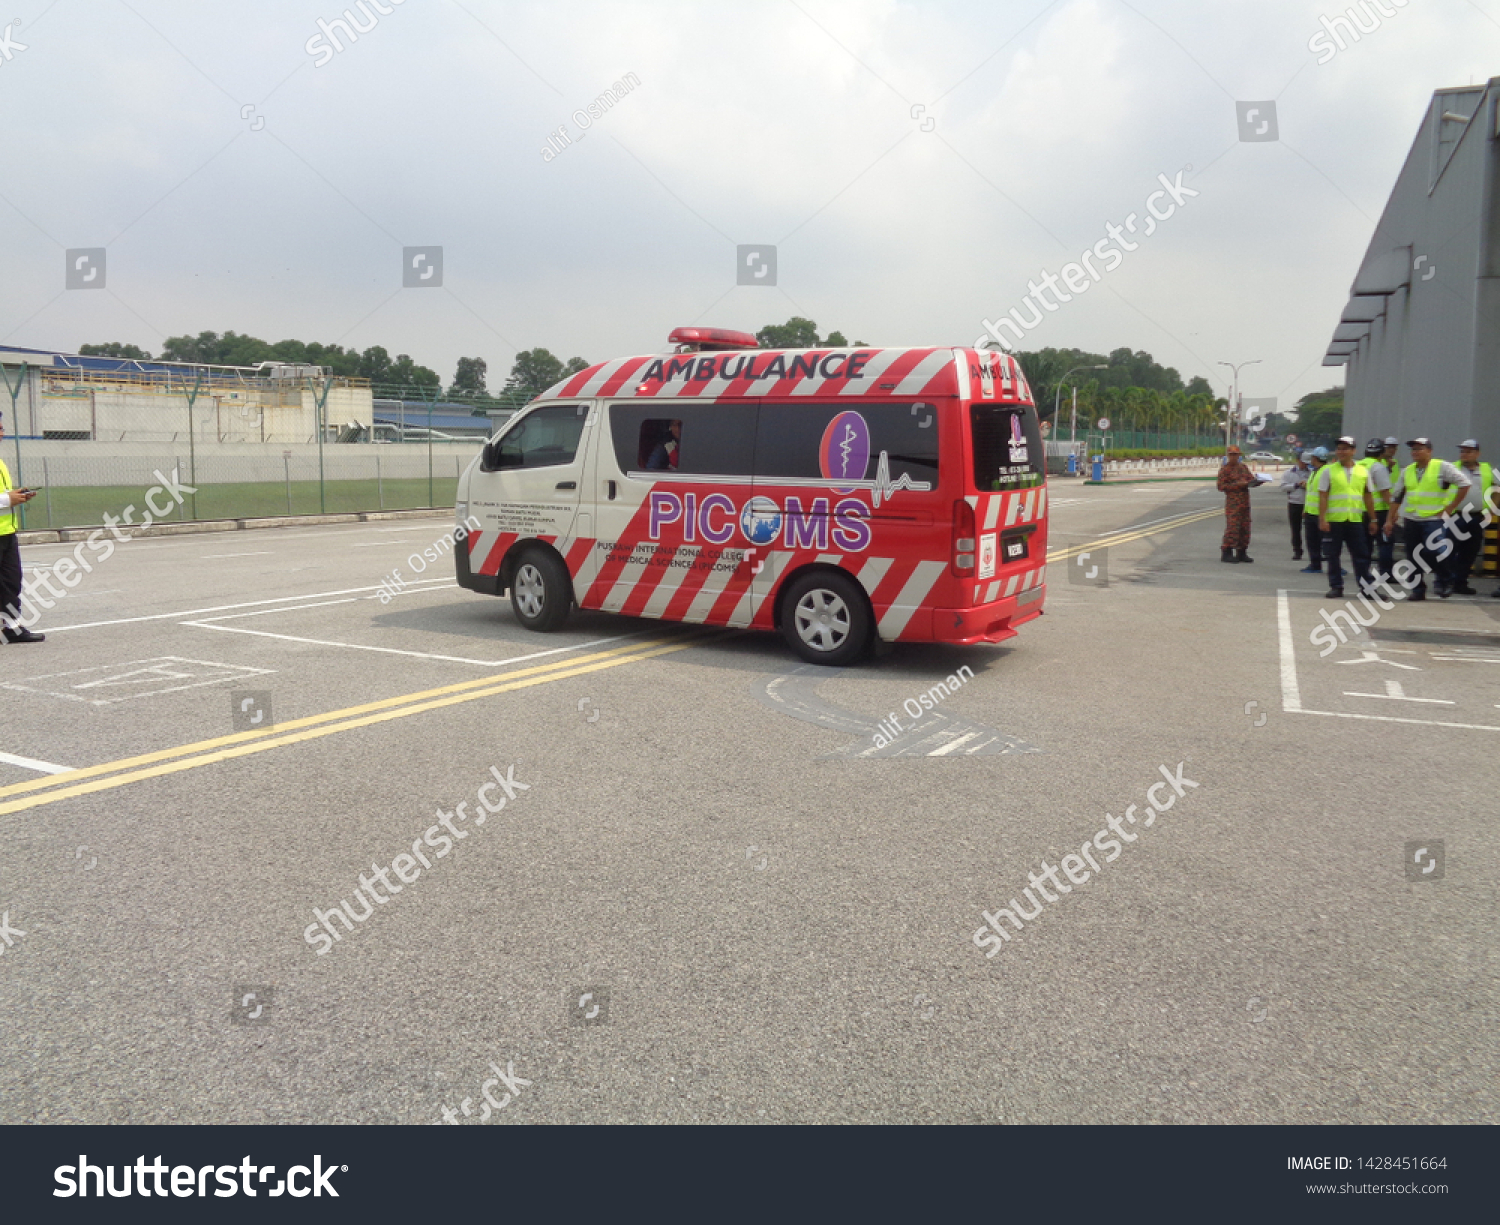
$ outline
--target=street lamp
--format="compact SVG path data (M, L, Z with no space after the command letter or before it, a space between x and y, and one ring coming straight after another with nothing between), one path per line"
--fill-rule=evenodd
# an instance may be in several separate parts
M1109 368L1107 364L1077 366L1067 371L1058 382L1056 391L1054 409L1054 421L1056 421L1058 412L1060 408L1060 394L1062 385L1071 374L1084 370L1100 370ZM1070 444L1076 442L1076 400L1070 420Z
M1257 364L1263 359L1254 359L1237 365L1222 360L1215 363L1231 367L1233 374L1230 403L1226 413L1225 434L1225 454L1231 444L1230 437L1231 424L1237 421L1239 406L1238 378L1240 369L1251 364Z

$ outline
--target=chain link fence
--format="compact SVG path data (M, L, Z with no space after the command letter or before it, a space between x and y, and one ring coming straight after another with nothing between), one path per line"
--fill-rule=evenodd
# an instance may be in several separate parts
M25 440L5 438L0 453L17 487L37 488L38 496L19 510L19 526L26 530L99 525L107 513L119 518L133 505L136 524L149 512L154 520L230 519L454 506L458 477L482 444L482 439L422 444L327 445L321 459L315 447L257 448L251 453L214 448L143 444L133 445ZM173 480L185 490L179 505L169 496L156 494L156 506L172 506L171 514L161 517L145 501L149 490Z

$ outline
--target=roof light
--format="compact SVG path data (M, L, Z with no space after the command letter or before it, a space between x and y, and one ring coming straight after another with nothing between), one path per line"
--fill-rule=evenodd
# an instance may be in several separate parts
M756 349L760 347L756 337L747 333L717 328L679 327L671 332L668 339L670 344L690 345L702 350Z

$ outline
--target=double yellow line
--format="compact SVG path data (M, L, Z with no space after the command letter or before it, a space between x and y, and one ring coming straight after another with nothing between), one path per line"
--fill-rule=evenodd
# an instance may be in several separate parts
M125 785L521 689L628 664L686 649L702 635L693 634L670 639L660 638L631 643L618 648L397 697L287 722L265 730L245 732L162 750L0 788L0 816Z
M1084 552L1091 552L1113 547L1171 530L1196 522L1224 515L1223 508L1214 508L1209 510L1192 513L1141 529L1127 530L1054 551L1049 548L1047 562L1067 560Z

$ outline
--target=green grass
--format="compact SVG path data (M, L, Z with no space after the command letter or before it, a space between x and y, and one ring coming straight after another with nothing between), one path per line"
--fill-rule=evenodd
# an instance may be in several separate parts
M202 484L167 520L266 518L279 516L453 506L456 493L456 477L434 477L429 485L427 478L349 481L327 481L321 497L317 481L292 481L289 490L286 482ZM143 502L144 488L133 485L60 487L42 490L24 509L24 529L29 530L102 524L106 512L120 518L128 505L136 505L133 521L139 525L150 509ZM160 492L155 498L158 506L172 499Z

